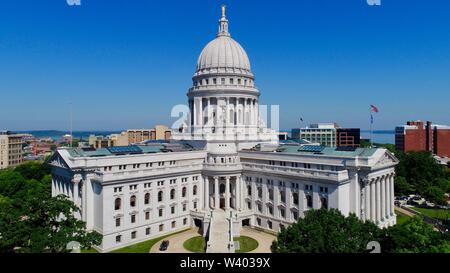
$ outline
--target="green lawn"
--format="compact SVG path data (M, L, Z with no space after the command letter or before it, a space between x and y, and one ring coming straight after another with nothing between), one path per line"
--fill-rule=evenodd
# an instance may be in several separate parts
M184 232L190 229L184 229L184 230L159 237L146 241L132 245L109 252L112 253L149 253L154 244L155 244L159 241L170 236Z
M81 253L98 253L98 251L96 249L92 248L88 249L83 249L82 248Z
M448 220L446 219L450 216L449 211L450 210L444 209L440 209L424 208L414 207L414 211L415 210L427 216L440 220Z
M206 248L206 244L205 239L203 236L197 236L187 240L183 243L183 247L187 250L196 253L205 253Z
M395 211L395 212L397 216L397 224L401 224L405 222L409 219L412 218L398 211Z
M258 243L256 240L250 237L244 236L239 236L241 237L236 237L235 236L234 241L238 241L240 245L240 249L235 252L237 253L244 253L249 252L257 248L259 244Z

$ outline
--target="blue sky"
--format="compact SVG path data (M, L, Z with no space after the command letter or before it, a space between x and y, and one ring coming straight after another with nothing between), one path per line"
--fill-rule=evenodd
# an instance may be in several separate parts
M432 120L436 123L450 124L450 0L381 0L381 6L368 6L365 0L279 0L275 1L251 0L193 0L189 1L137 0L81 0L82 6L68 6L65 0L2 0L0 13L0 129L20 130L51 129L67 130L69 122L69 101L74 105L74 130L113 130L140 127L150 127L156 124L171 124L170 111L173 105L184 103L199 53L206 43L215 37L221 4L226 3L231 35L246 49L250 58L257 85L261 92L261 104L280 104L281 128L300 127L299 118L303 117L305 123L333 121L348 127L369 128L368 105L374 103L381 111L375 118L375 129L389 129L410 119Z

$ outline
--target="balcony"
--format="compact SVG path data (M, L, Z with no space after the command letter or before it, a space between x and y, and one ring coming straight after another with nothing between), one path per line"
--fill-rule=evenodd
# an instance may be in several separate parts
M336 182L345 181L349 179L348 173L346 170L338 171L316 170L312 169L298 168L283 166L275 166L266 164L252 163L245 163L246 162L242 163L244 170L258 171L267 172L277 174L291 175L310 178L322 179L336 181Z

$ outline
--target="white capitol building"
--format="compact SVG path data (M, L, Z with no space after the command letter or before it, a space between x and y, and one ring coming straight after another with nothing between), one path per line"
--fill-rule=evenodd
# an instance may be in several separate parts
M278 143L277 132L267 128L260 116L259 103L260 92L255 85L249 59L244 49L231 36L223 7L217 36L201 51L192 85L187 94L191 114L169 142L157 141L125 147L116 147L95 149L77 148L59 149L51 159L53 181L52 186L52 196L63 194L80 207L79 217L86 222L87 230L95 230L103 235L103 241L98 250L106 252L190 227L199 227L207 239L207 252L234 252L233 237L239 236L242 226L249 226L275 233L294 222L310 209L337 208L345 215L353 213L363 220L372 221L381 227L393 226L397 220L394 211L394 168L398 161L387 149L371 149L367 148L345 149L307 145L295 142Z

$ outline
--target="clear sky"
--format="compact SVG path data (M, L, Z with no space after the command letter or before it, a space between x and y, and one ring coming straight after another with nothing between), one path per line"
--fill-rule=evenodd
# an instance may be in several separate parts
M261 104L280 104L281 128L286 129L300 126L299 118L303 117L304 123L336 121L343 126L369 128L368 106L372 103L381 110L375 117L374 129L392 129L410 119L432 120L436 123L450 124L450 0L381 0L381 6L368 6L365 0L280 0L275 1L253 0L81 0L81 6L68 6L65 0L2 0L0 7L0 129L20 130L51 129L67 130L69 123L69 102L74 104L74 130L112 130L141 127L150 127L156 124L171 124L170 112L173 105L185 103L198 56L205 44L215 37L221 4L226 3L231 35L247 50L261 95Z

